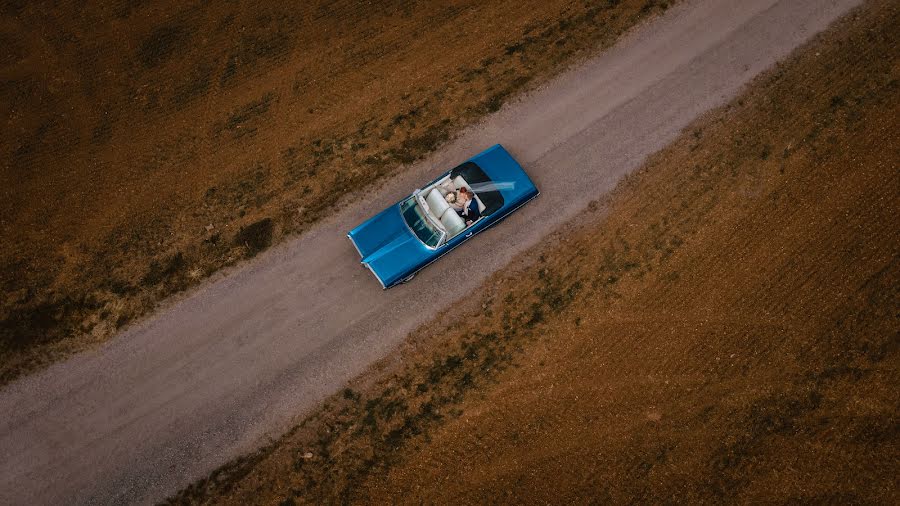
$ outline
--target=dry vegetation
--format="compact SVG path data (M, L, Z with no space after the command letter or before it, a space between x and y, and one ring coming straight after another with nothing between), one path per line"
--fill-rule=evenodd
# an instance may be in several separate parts
M324 407L276 443L222 468L172 499L178 503L425 503L720 502L899 503L896 474L900 453L898 342L900 335L900 238L896 218L900 205L900 43L900 6L886 0L870 2L757 82L742 98L702 119L626 181L608 201L598 203L539 250L528 253L486 284L484 299L470 303L464 329L448 330L448 315L407 342L401 356L327 401Z
M167 296L185 289L218 269L254 255L334 210L334 201L423 156L479 117L498 109L510 95L610 42L642 19L665 9L671 2L655 0L561 1L515 0L440 2L358 2L353 0L302 2L298 5L121 0L84 6L76 2L3 2L0 17L0 112L7 121L0 144L0 292L0 384L105 338Z

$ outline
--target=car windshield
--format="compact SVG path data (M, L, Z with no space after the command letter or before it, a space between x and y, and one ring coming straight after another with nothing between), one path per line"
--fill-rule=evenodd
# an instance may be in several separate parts
M422 242L430 247L436 247L441 237L441 231L434 227L424 215L414 196L412 196L400 204L400 210L403 217L409 227Z

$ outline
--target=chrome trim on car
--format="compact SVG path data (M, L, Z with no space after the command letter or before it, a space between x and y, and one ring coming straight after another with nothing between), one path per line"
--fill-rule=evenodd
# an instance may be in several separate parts
M368 268L376 278L381 285L383 290L386 289L384 282L381 279L368 263L364 262L359 262L364 266ZM363 257L362 253L350 234L347 234L348 239L350 240L354 247L357 251L361 258Z
M361 262L364 265L369 269L379 282L384 290L387 289L387 288L382 280L374 270L369 263Z
M501 217L501 219L496 220L484 227L480 232L489 228L497 223L507 216L511 214L521 207L528 203L540 195L539 189L536 194L521 203L515 207L511 209Z

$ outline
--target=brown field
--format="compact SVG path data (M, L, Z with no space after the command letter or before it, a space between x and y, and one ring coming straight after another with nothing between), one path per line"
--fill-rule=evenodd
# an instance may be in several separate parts
M900 5L885 0L870 2L758 80L741 98L701 119L604 201L486 283L483 299L469 302L461 321L445 315L410 338L399 355L336 396L282 439L217 471L172 499L180 503L284 504L354 502L392 503L785 502L897 504L900 500L896 478L900 452L900 360L900 233L896 221L900 206Z
M629 0L604 2L526 1L385 2L317 1L298 5L156 1L151 3L123 1L101 3L3 2L0 18L0 112L7 121L0 145L0 238L0 384L106 338L169 295L185 289L219 269L250 257L334 211L340 197L375 182L434 149L471 122L498 109L511 95L614 40L640 20L666 9L673 1Z

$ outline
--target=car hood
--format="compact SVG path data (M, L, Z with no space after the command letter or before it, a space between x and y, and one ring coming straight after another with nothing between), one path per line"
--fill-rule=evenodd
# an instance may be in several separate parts
M399 211L399 206L393 205L350 232L350 236L362 257L361 262L368 265L385 286L389 286L418 266L425 258L427 254L426 248L412 233L406 225Z
M355 244L360 254L364 259L395 239L405 233L409 236L409 231L400 213L398 205L393 205L368 220L349 232L349 236Z

